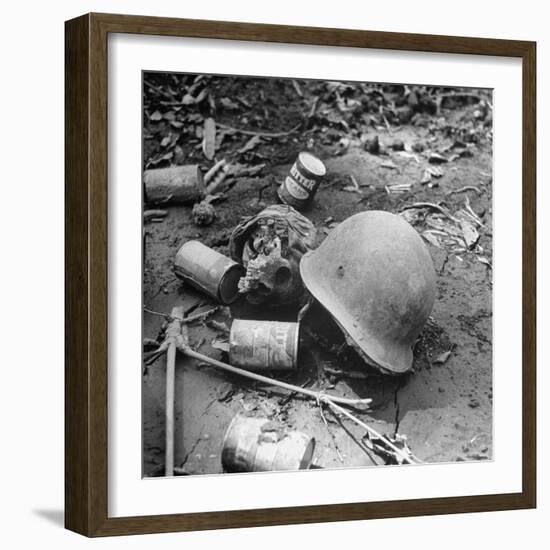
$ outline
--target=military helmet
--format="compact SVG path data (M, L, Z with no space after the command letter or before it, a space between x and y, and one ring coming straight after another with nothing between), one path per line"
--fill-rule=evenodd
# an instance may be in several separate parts
M367 211L351 216L337 226L317 249L304 255L300 264L300 270L306 288L330 313L343 331L349 344L369 363L386 373L399 374L412 369L412 348L432 310L436 293L436 275L430 254L418 233L400 216L382 211Z

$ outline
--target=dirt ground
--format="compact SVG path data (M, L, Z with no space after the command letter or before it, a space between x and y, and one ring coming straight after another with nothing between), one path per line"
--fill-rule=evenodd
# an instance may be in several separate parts
M204 311L216 303L176 279L172 262L179 246L194 238L227 255L230 232L243 219L277 202L276 190L300 150L311 150L325 162L328 171L309 210L303 212L317 227L319 242L342 220L365 209L402 213L424 237L436 268L438 293L432 314L414 349L414 372L398 377L384 375L366 366L350 349L344 363L329 346L340 337L329 316L319 307L304 320L321 339L302 341L298 372L278 378L316 390L327 390L342 397L373 397L373 407L360 418L383 434L404 434L414 455L426 463L492 459L492 153L489 91L417 88L397 87L367 86L316 82L156 75L146 76L144 111L144 167L149 168L198 162L205 171L215 163L204 158L201 128L206 115L231 129L217 137L216 161L236 154L252 137L234 128L275 133L300 128L282 137L263 137L251 150L239 155L239 162L247 166L265 165L255 177L238 177L228 181L213 224L202 228L193 224L190 206L162 206L169 214L159 223L146 223L143 307L168 314L174 305L183 305L187 314ZM363 430L325 411L324 423L317 402L225 373L178 354L176 366L176 420L175 465L190 474L222 474L221 447L224 433L234 414L244 411L273 418L316 438L314 465L325 468L377 466L385 462L365 445ZM165 358L142 370L143 476L162 475L164 463ZM480 222L474 225L479 236L462 246L445 237L449 217L432 207L405 209L419 202L439 206L452 215L470 206ZM296 308L280 311L254 310L242 300L233 307L220 309L211 319L230 325L231 317L296 320ZM190 343L196 350L222 360L222 352L210 345L221 333L205 322L189 326ZM143 312L143 337L156 339L163 323L163 317ZM201 90L208 90L197 104L184 99L186 93L196 98ZM382 150L371 146L376 135ZM428 180L424 171L437 168Z

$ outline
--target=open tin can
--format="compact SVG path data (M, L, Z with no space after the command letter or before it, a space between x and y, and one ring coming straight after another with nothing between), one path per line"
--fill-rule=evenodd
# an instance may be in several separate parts
M232 323L229 340L229 357L230 363L254 370L292 370L297 368L299 333L299 324L291 322L265 321L235 319Z
M277 193L282 202L299 210L306 208L310 205L313 199L322 178L326 173L326 169L322 161L310 153L306 152L301 152L292 167L289 174L279 188Z
M213 298L224 304L230 304L238 298L238 282L245 273L245 268L240 264L197 241L188 241L177 252L174 262L174 270L176 275L194 287L204 292Z
M222 447L222 465L225 472L244 472L283 471L309 469L312 463L315 447L315 439L302 432L288 429L283 425L263 417L250 417L240 413L233 418L226 431Z

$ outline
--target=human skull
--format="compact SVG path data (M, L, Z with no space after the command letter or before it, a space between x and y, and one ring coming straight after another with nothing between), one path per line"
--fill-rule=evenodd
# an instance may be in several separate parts
M312 249L315 235L315 228L309 220L287 205L273 205L239 225L231 235L230 248L232 257L243 264L247 271L239 283L239 290L252 304L286 305L299 302L304 290L299 271L299 263L303 254Z

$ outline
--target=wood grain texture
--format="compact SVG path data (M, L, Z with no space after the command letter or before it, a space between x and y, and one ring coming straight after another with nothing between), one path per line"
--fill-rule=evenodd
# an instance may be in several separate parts
M65 223L66 245L66 314L65 415L66 527L87 536L98 536L367 519L529 508L536 506L536 280L535 276L536 224L536 48L534 42L300 27L103 14L90 14L66 22L66 136L66 204ZM283 508L116 518L108 518L108 480L107 457L108 429L107 402L108 294L107 83L107 38L109 32L338 46L518 57L523 61L523 421L523 489L521 493Z
M88 68L89 54L88 36L89 30L89 17L81 17L66 24L65 37L65 110L66 114L65 131L65 524L67 528L83 533L89 532L90 494L89 418L88 397L90 389L88 351L88 239L89 229L87 216L88 200L89 117L88 104L89 72Z

